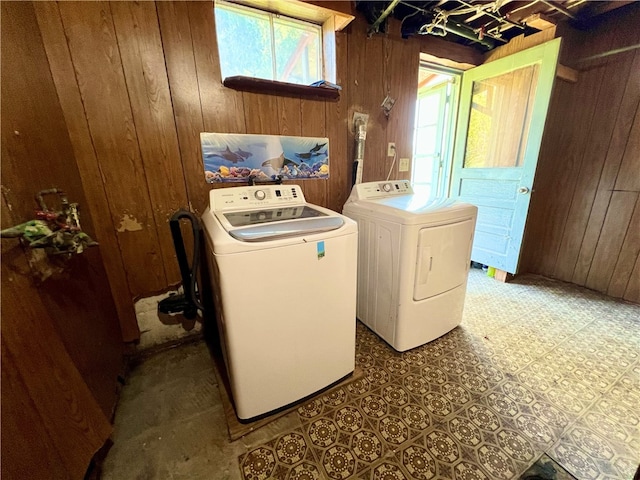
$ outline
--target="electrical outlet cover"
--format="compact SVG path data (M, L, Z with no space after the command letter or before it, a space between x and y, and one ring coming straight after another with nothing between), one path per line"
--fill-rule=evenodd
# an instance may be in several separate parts
M399 161L399 171L401 172L405 172L409 170L410 159L408 158L401 158Z
M388 149L387 156L392 157L394 156L396 150L396 146L394 142L389 142L388 145Z

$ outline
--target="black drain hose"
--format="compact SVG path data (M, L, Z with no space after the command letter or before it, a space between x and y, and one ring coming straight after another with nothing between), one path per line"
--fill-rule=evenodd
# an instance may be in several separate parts
M173 295L159 302L158 307L159 311L166 314L183 312L184 316L188 319L192 319L196 317L198 309L204 312L204 308L200 300L197 277L197 273L200 257L201 226L198 218L190 212L185 210L178 210L172 217L170 221L170 227L182 279L184 294L178 295ZM187 218L191 222L193 235L193 258L190 266L189 265L180 226L180 219Z

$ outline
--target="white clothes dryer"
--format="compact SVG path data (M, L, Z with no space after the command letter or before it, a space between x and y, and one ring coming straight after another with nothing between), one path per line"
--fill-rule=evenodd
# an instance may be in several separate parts
M395 349L402 352L427 343L445 334L461 323L477 213L477 207L450 199L430 199L427 195L415 194L408 180L364 183L355 185L343 209L343 214L357 221L359 231L357 317Z
M209 264L214 280L214 298L217 309L216 314L224 356L237 416L243 420L259 416L297 401L326 387L353 372L355 365L355 335L357 226L354 221L328 209L306 203L302 190L298 185L262 185L214 189L210 193L210 205L202 216L208 247Z

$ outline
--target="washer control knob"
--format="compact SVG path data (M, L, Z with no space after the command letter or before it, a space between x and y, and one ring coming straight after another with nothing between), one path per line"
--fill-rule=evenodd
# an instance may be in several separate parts
M385 192L390 192L392 189L392 185L388 183L383 184L383 187L382 187Z
M264 200L266 196L266 195L265 191L261 190L256 190L254 194L255 198L258 200Z

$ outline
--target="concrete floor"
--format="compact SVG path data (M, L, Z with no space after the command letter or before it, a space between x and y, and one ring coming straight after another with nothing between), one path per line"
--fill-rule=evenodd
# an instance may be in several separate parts
M619 302L581 288L535 276L519 276L513 284L501 284L472 269L462 325L436 341L403 354L395 352L364 326L358 323L356 363L364 370L364 378L330 395L319 395L293 412L236 441L230 443L212 361L204 341L186 344L152 356L133 369L121 394L116 414L112 447L103 466L103 479L240 479L365 478L372 479L487 478L518 478L545 453L578 479L631 479L640 461L640 307Z

